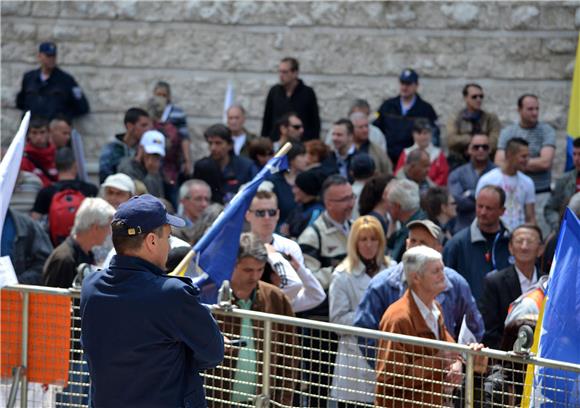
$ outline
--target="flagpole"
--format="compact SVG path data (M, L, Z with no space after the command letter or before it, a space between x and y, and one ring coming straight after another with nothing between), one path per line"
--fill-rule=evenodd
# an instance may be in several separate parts
M185 256L172 272L167 275L176 276L184 276L187 269L187 267L195 255L192 245L191 249ZM281 147L275 155L274 158L280 157L288 153L288 152L292 147L292 143L288 142L283 146Z

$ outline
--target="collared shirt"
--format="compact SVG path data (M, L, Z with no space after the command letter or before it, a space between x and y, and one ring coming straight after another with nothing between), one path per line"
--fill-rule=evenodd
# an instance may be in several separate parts
M413 290L411 290L412 296L418 307L421 314L427 325L434 334L437 339L439 339L438 321L440 314L434 300L430 308L417 296Z
M327 217L330 223L347 236L348 236L350 228L349 222L347 220L345 223L341 224L332 219L328 213L327 212L328 217Z
M526 293L538 280L537 275L537 271L535 267L532 275L531 279L528 279L521 271L516 265L514 265L518 278L522 293Z
M349 170L349 158L355 153L356 149L355 145L352 143L350 147L344 156L340 155L340 153L336 150L336 161L339 172L342 176L348 178L349 176L348 172Z
M237 156L239 156L242 149L246 141L247 137L245 133L236 136L232 136L232 138L234 142L234 151Z

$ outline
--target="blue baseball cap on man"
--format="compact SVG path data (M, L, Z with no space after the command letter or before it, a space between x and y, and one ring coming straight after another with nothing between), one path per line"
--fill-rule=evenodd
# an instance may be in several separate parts
M413 69L407 68L406 67L401 73L399 78L400 82L407 83L418 83L419 76L418 75Z
M55 43L51 42L44 42L39 45L39 47L38 52L44 54L48 56L55 56L57 53L57 47Z
M120 205L113 217L113 222L120 221L126 226L126 234L130 236L148 233L166 224L176 227L185 227L185 221L178 217L168 214L165 205L157 198L149 194L143 194L145 195L135 196Z

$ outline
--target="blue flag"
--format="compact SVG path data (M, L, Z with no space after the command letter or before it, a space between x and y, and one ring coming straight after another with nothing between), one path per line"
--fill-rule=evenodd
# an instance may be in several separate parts
M571 210L566 209L560 232L547 290L542 324L541 328L538 355L544 358L580 364L580 222ZM550 368L536 366L534 378L534 387L531 398L533 407L574 406L580 406L580 373L571 372Z
M244 189L238 192L204 235L193 247L197 259L193 260L204 275L194 279L194 283L202 288L202 302L207 303L215 303L217 299L217 289L221 287L223 280L229 280L235 265L239 246L239 241L243 226L246 213L259 186L269 175L288 168L288 164L286 154L281 157L273 157Z

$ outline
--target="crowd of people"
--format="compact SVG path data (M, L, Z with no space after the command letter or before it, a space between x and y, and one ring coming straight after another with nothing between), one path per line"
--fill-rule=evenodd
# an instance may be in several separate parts
M228 108L226 122L208 126L204 133L210 155L193 163L186 113L172 103L170 83L158 81L149 100L125 111L122 130L99 153L99 186L81 180L71 140L72 119L89 111L88 101L73 77L56 66L56 44L43 42L37 51L40 68L25 74L16 106L32 112L17 187L38 192L30 214L9 210L2 231L1 255L10 257L20 283L70 288L82 262L106 268L115 252L111 237L111 221L117 208L134 196L149 194L162 200L168 212L183 218L186 227L173 230L166 270L171 271L191 245L195 244L236 193L253 178L281 146L290 141L287 171L272 175L260 187L246 215L246 229L231 280L235 303L241 308L331 322L452 342L457 341L463 324L473 333L472 347L513 348L513 328L537 315L537 309L521 312L521 298L543 286L554 252L560 220L566 205L580 215L580 138L573 143L574 169L551 183L556 145L554 128L539 119L539 97L528 92L513 102L520 116L516 124L502 125L495 113L483 109L484 87L474 82L461 89L464 106L449 118L442 133L435 108L419 95L419 74L411 68L404 69L399 76L400 94L383 102L375 114L364 98L355 99L345 117L337 117L327 134L322 134L316 92L299 78L299 61L284 57L278 66L279 82L268 91L260 136L246 129L246 109L237 103ZM310 387L306 406L322 406L326 397L340 399L345 407L360 402L392 407L392 398L439 404L437 387L410 381L399 373L420 378L434 363L434 356L406 354L403 345L330 333L326 338L311 329L300 360ZM261 370L256 355L258 346L253 343L239 349L240 359L226 358L234 386L223 384L218 397L241 403L257 393ZM243 339L253 338L251 323L239 321L234 330ZM284 343L276 356L296 352L293 336L282 335ZM284 404L297 403L281 384L273 398ZM296 373L280 363L277 380ZM458 358L443 369L461 373L461 362Z

